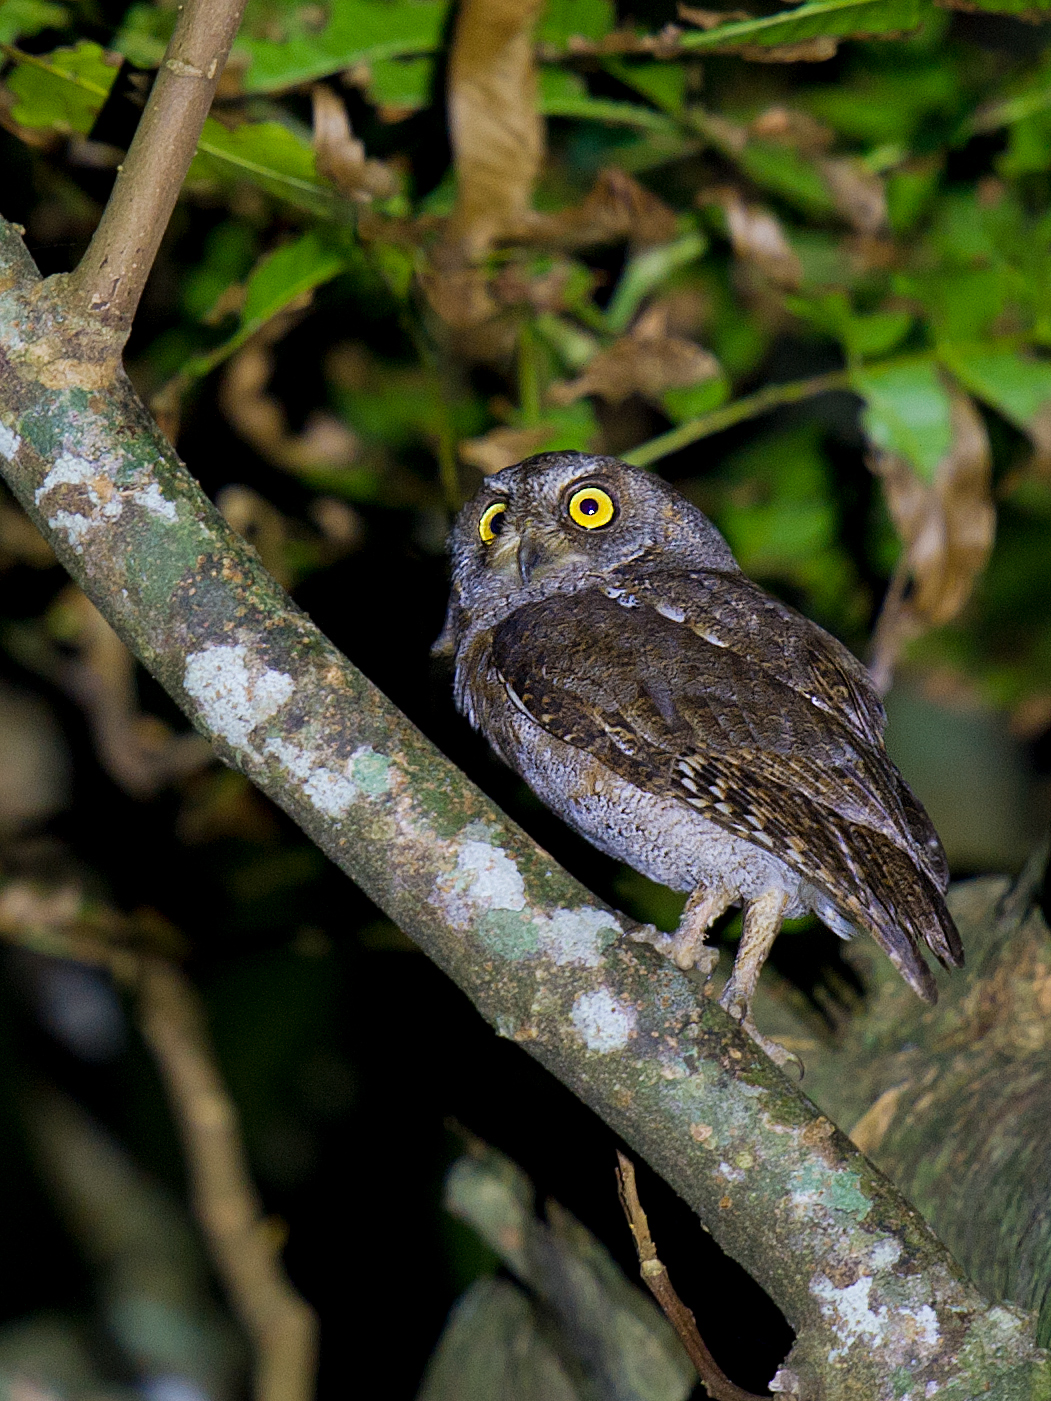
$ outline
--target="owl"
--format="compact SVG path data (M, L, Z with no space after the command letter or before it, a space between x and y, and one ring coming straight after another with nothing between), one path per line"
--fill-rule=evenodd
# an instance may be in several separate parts
M457 707L547 805L600 850L688 897L678 931L654 940L682 969L697 966L709 977L719 955L705 940L712 922L733 905L743 906L743 933L721 1003L779 1064L791 1057L756 1029L751 1010L759 973L784 920L812 912L842 938L867 929L920 997L935 1001L935 982L920 950L925 944L945 967L962 964L961 942L943 897L949 880L945 856L931 821L885 752L883 706L864 667L833 636L766 593L742 573L725 541L706 516L656 476L610 457L565 451L538 455L489 477L457 518L452 537L452 586L446 624L435 650L453 654Z

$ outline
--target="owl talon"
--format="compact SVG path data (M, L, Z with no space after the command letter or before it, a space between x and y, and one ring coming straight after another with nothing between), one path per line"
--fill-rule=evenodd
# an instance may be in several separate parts
M776 1041L763 1035L758 1029L750 1016L741 1018L740 1024L750 1037L765 1053L768 1057L784 1071L791 1067L795 1069L797 1081L802 1081L805 1071L804 1064L798 1054L787 1049Z

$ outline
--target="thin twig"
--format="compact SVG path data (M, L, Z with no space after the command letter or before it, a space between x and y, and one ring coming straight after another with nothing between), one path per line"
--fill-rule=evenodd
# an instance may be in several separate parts
M867 664L874 684L880 695L886 695L892 684L897 663L906 644L919 634L921 628L908 606L906 597L911 575L907 552L903 552L889 583L870 643Z
M186 0L179 8L175 29L131 145L92 241L68 284L74 310L91 312L123 344L196 147L243 11L245 0Z
M640 1274L679 1337L699 1375L701 1381L713 1401L763 1401L765 1400L736 1386L721 1370L702 1339L693 1314L680 1299L673 1287L665 1267L659 1259L637 1191L634 1163L618 1150L618 1167L617 1176L620 1199L630 1227L640 1262Z
M253 1401L310 1401L314 1391L317 1331L314 1313L290 1285L280 1265L280 1243L264 1215L248 1171L236 1111L214 1063L203 1015L193 987L176 966L158 958L145 958L142 965L139 1012L142 1032L157 1060L183 1141L196 1213L233 1306L252 1339L256 1359Z
M773 385L684 423L624 454L623 460L633 465L646 466L703 438L779 407L801 401L830 391L851 389L849 371L837 370L806 379Z

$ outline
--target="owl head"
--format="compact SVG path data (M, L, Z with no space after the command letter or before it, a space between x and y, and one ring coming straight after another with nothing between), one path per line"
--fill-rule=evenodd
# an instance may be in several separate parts
M537 455L488 477L479 492L460 512L451 535L452 589L446 627L434 650L448 652L469 631L491 627L522 605L593 586L616 569L635 562L659 561L681 568L737 573L738 568L723 537L702 513L657 476L615 458L565 450Z

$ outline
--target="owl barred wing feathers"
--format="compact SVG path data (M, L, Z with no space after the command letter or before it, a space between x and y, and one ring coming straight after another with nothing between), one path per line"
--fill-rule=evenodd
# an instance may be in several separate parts
M633 596L667 618L678 618L699 635L715 645L729 649L751 665L759 667L853 731L877 751L881 773L891 776L891 807L902 810L915 854L928 876L943 893L948 886L949 872L935 828L884 751L885 709L865 667L837 640L764 591L742 574L728 575L702 571L676 572L658 566L639 570L630 582Z
M518 609L493 631L492 660L517 704L549 733L594 755L617 774L639 787L679 799L724 829L766 848L821 889L848 920L869 930L921 996L933 996L933 981L917 949L924 942L945 965L960 962L959 938L942 900L937 866L930 858L926 830L901 801L899 779L878 741L870 743L851 711L841 720L831 706L835 682L822 687L823 706L779 674L776 654L768 667L749 645L749 635L727 626L728 608L707 637L689 617L682 595L708 581L653 572L644 587L621 593L614 575L605 587L617 597L596 589ZM666 604L661 610L642 599L648 595ZM917 880L917 863L927 878Z
M938 835L884 750L885 712L865 669L838 641L746 579L713 523L660 478L609 457L556 451L494 473L460 514L453 535L453 587L440 649L454 654L456 705L545 802L601 850L689 896L676 934L647 936L681 967L712 969L718 956L705 940L712 921L735 902L743 907L742 938L719 1002L782 1065L789 1053L761 1035L750 1015L757 979L784 918L812 911L838 933L868 929L919 994L933 1000L936 985L920 951L925 945L947 966L963 961L959 938L942 896L949 878Z

